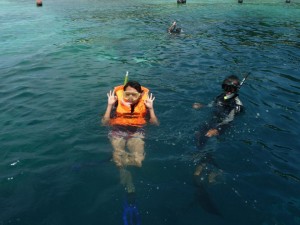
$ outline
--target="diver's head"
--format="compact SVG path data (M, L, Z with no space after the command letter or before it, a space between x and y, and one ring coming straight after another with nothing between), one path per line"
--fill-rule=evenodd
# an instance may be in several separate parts
M132 103L136 103L139 99L142 93L143 92L140 84L136 81L128 81L124 87L123 90L123 99L127 102Z
M180 34L182 29L181 28L176 28L174 32L175 33L179 34L179 32Z
M230 99L236 95L238 91L240 86L240 82L238 77L234 75L233 75L226 77L222 84L222 89L224 90L225 94L224 98L225 100Z

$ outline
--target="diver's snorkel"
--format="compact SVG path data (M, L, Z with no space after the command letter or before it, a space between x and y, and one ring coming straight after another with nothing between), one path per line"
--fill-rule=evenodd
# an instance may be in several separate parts
M226 100L230 99L236 95L236 93L241 87L244 83L247 78L250 74L250 71L243 79L237 89L237 91L230 94L224 96L224 100Z
M242 88L241 87L244 83L247 78L250 74L250 71L243 79L240 84L238 89Z

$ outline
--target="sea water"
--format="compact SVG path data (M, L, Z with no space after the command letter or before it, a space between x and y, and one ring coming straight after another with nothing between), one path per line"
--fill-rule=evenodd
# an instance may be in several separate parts
M155 97L154 108L161 123L159 127L147 126L145 142L146 157L142 168L130 168L136 189L136 202L143 225L192 225L196 224L225 225L291 225L300 224L299 110L300 98L300 1L292 1L288 4L283 1L249 1L239 4L235 1L188 1L183 5L177 5L176 1L112 0L43 1L43 7L36 7L34 1L0 0L0 7L0 178L0 224L41 225L69 225L89 224L117 225L125 223L122 218L125 196L125 189L120 183L118 170L111 160L112 148L107 137L109 128L101 126L101 117L106 109L107 93L115 86L122 84L127 70L130 78L149 88ZM209 119L212 108L208 105L221 90L221 82L227 75L234 74L242 79L247 73L251 73L240 91L240 97L245 107L245 112L237 117L230 128L222 136L211 138L203 149L197 149L194 140L195 133L200 125ZM207 154L211 155L221 171L216 182L204 183L202 190L195 186L193 175L197 160ZM166 30L175 21L184 31L179 35L169 35ZM208 107L197 110L192 109L193 102L200 102ZM208 199L214 206L217 213L204 209Z

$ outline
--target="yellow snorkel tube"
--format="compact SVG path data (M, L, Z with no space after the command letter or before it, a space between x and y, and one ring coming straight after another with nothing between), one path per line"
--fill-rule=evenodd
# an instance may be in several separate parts
M128 72L127 70L124 80L124 86L127 84L128 80Z

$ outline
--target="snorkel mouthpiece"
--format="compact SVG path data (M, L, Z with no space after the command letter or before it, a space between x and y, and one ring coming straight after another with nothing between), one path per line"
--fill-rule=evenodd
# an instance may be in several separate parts
M234 75L231 75L224 80L222 84L222 89L223 89L225 93L224 98L224 100L227 100L232 98L236 96L238 91L240 87L240 83L238 77Z
M235 93L230 93L232 94L227 94L224 96L224 100L226 100L230 99L235 96Z
M237 93L239 89L239 85L235 83L231 82L232 83L224 83L222 86L222 87L225 92L224 100L227 100L232 98L237 95Z

